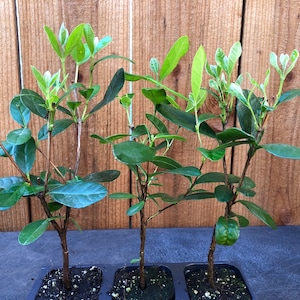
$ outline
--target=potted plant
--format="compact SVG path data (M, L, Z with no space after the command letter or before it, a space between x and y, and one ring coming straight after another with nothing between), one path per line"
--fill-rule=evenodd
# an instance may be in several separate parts
M102 100L94 103L100 89L100 85L94 82L94 70L97 64L103 60L119 56L111 55L96 59L97 53L110 43L112 37L106 36L99 40L89 24L79 24L70 33L62 23L57 38L50 27L44 27L51 46L54 50L61 64L61 69L53 73L49 71L42 73L32 65L31 69L40 90L40 94L32 90L24 89L10 101L10 116L20 125L20 129L14 129L8 133L5 141L0 142L1 154L9 159L19 175L0 179L0 209L5 210L11 208L23 197L36 197L45 214L45 218L31 222L22 229L18 239L20 244L27 245L33 242L41 236L51 224L56 231L60 239L63 257L63 268L49 272L46 280L49 284L43 283L35 299L51 299L57 295L65 300L76 296L86 299L91 297L94 299L99 292L101 281L101 270L93 266L83 270L69 267L69 254L67 240L67 233L71 221L79 229L79 225L72 216L72 210L89 206L104 198L107 194L107 188L101 183L112 181L118 177L120 172L116 170L103 170L89 174L79 174L80 159L82 151L81 142L83 131L82 129L88 119L103 107L115 99L124 84L124 69L117 70L110 83ZM55 165L58 156L63 150L54 146L53 141L57 135L64 133L66 136L72 134L68 128L75 128L75 150L64 149L64 156L74 154L75 159L72 165ZM40 119L43 124L36 137L29 128L31 113ZM85 64L89 67L89 81L85 84L78 82L79 69ZM34 168L38 154L44 161L42 170ZM72 79L67 67L70 61L75 65L76 71ZM87 285L80 288L80 282Z
M186 105L182 108L172 97L166 96L165 100L155 104L156 109L164 118L193 133L192 138L198 140L198 144L196 148L199 153L199 160L194 167L189 166L190 170L189 187L185 193L175 198L179 200L214 198L219 202L224 204L224 214L218 218L214 227L211 242L208 253L208 265L203 267L196 265L186 267L185 272L190 299L222 299L233 295L247 299L251 299L251 294L244 282L237 282L237 290L233 290L233 285L241 275L235 267L228 271L228 265L217 266L214 262L214 255L217 244L230 246L234 244L240 235L240 227L248 226L249 222L247 218L235 212L236 205L242 205L263 222L272 228L276 228L274 220L264 209L250 199L255 196L255 184L253 180L246 176L251 162L257 151L262 149L275 156L290 159L300 159L300 148L291 145L281 144L263 144L263 137L269 115L281 106L281 104L300 96L300 89L295 89L283 92L284 81L295 65L299 55L297 50L293 50L290 56L286 54L281 54L278 61L277 55L271 51L270 58L270 63L279 76L278 92L274 98L270 97L267 92L271 69L267 70L264 82L260 85L249 73L247 75L252 86L250 90L242 89L242 74L234 79L234 71L242 53L241 45L238 41L231 48L228 57L220 47L215 54L216 65L211 65L207 62L204 48L200 47L193 61L191 76L191 93L187 96L178 93L163 84L161 78L157 77L126 74L126 79L130 81L143 80L153 83L166 92L186 101ZM240 175L232 174L226 159L226 153L236 147L242 147L246 158ZM204 113L198 113L208 94L213 97L218 104L220 110L220 114ZM222 161L220 172L206 172L204 167L215 161ZM204 68L211 78L209 82L209 89L202 87L202 77ZM205 146L203 136L213 140L217 147L209 148ZM218 131L208 124L213 119L219 120L220 125ZM228 120L236 112L238 119L238 124L232 126ZM214 184L211 191L203 190L204 184ZM189 288L189 282L196 282L200 285ZM180 49L172 48L180 57ZM232 278L220 278L224 275L228 277L233 272ZM245 201L240 196L249 198ZM205 195L199 198L199 194Z

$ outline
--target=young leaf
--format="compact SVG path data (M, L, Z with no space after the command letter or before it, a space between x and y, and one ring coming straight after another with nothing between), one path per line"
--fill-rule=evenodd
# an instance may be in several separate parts
M133 205L128 209L126 213L128 216L132 216L134 215L143 209L145 202L143 201L139 201L139 202Z
M149 147L143 144L138 143L133 141L126 141L121 143L120 143L113 146L113 151L115 158L116 158L120 161L126 164L131 164L135 165L140 163L152 161L154 157L156 152L154 148Z
M80 24L76 26L70 34L67 40L65 47L65 52L64 56L67 57L78 44L81 40L83 36L83 32L84 24Z
M202 90L201 91L202 79L203 71L206 61L206 54L204 49L203 46L200 46L197 52L194 57L192 65L191 78L191 82L192 92L193 98L196 104L196 108L199 109L203 103L205 99L206 95L206 91Z
M254 215L264 223L273 229L276 229L276 225L274 220L273 219L264 209L252 202L244 200L240 200L235 203L237 203L238 202L242 204Z
M160 81L161 81L171 73L175 68L180 60L187 52L189 48L189 41L187 36L182 36L175 42L169 51L164 60L160 71Z
M49 41L52 47L58 56L58 57L62 58L61 48L60 47L57 39L53 31L48 26L44 26L44 30L46 33Z
M154 105L157 105L165 101L166 99L166 92L164 89L148 88L143 88L142 91L143 95L147 98L151 100Z
M39 238L47 229L49 224L50 224L50 220L48 219L43 219L45 220L40 220L32 222L25 226L22 230L19 235L18 240L21 245L28 245L30 244Z
M149 64L150 69L154 74L158 75L159 73L159 63L157 59L158 58L151 58Z
M248 106L248 102L244 95L243 91L239 85L235 83L231 83L229 87L228 92L234 96L243 103L247 108Z
M242 53L242 49L241 44L240 42L236 42L231 48L229 53L228 60L228 72L229 76L231 75L238 60Z
M298 147L286 144L265 144L260 146L263 148L269 153L275 156L282 158L290 159L294 159L299 160L300 158L300 148Z
M94 53L94 40L95 38L93 30L90 24L86 23L88 24L84 24L84 36L87 44L90 51L90 53Z
M68 183L60 187L51 190L49 193L53 200L66 206L74 208L83 208L93 204L103 199L107 194L106 188L102 185L94 182L89 182L80 181Z

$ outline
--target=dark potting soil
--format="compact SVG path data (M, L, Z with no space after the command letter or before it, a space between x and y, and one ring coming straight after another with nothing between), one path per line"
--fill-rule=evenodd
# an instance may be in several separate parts
M204 300L208 299L213 300L231 300L235 299L244 300L251 300L252 297L240 272L236 267L230 265L224 264L215 265L215 282L217 289L212 288L207 281L207 265L190 265L185 268L185 276L187 288L188 293L191 300Z
M71 289L69 290L65 289L63 285L63 276L62 269L51 270L44 278L40 288L36 296L35 300L48 300L52 299L65 300L83 300L81 299L97 300L99 299L100 289L102 281L102 272L96 265L91 267L74 267L70 268Z
M115 272L114 283L110 294L114 300L155 300L175 300L175 289L171 272L167 267L161 266L145 266L145 274L146 288L142 291L139 286L140 280L139 271L139 267L134 266L130 266L119 269Z

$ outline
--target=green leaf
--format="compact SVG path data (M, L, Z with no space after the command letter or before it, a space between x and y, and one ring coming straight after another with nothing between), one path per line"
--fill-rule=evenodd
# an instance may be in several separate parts
M201 174L200 170L198 168L191 166L187 166L185 167L181 167L173 169L168 170L167 173L177 174L185 176L200 176Z
M19 94L18 96L14 97L10 103L10 113L14 121L15 121L23 127L27 127L28 123L30 119L30 111L23 103Z
M216 197L218 201L223 202L227 202L231 200L233 196L233 192L232 189L227 186L223 185L218 185L220 186L215 187L215 197Z
M155 127L158 131L159 133L168 134L169 134L168 129L164 123L154 115L146 113L146 117Z
M161 168L170 170L180 168L182 167L178 162L171 158L163 156L156 156L152 159L152 163L153 163L157 166Z
M104 96L103 100L94 107L90 112L91 115L115 99L117 95L123 86L125 78L124 75L124 70L121 68L116 72L109 85Z
M280 76L281 76L282 72L278 65L277 56L274 52L271 52L270 55L270 63L275 69Z
M31 137L31 130L27 128L20 128L22 129L17 129L12 131L8 133L7 138L7 142L15 146L25 144Z
M55 136L61 133L74 123L74 121L70 119L59 119L61 120L56 120L54 121L54 125L52 131L52 136ZM48 135L48 128L47 124L44 124L38 133L38 140L41 141L47 139Z
M1 142L4 147L11 156L13 152L14 145L11 144L6 141L3 141ZM3 157L7 157L7 156L3 149L2 148L1 146L0 148L0 156Z
M144 162L148 162L152 161L154 157L156 152L154 148L152 148L140 143L132 141L127 141L120 143L113 146L113 151L115 158L126 164L132 164L134 165L139 164Z
M192 90L193 98L196 104L196 108L199 109L203 103L206 97L206 91L202 90L201 90L203 71L206 61L206 54L204 49L203 46L200 46L194 57L192 65L191 78L191 86Z
M91 137L97 139L98 139L101 144L109 144L119 139L121 139L125 137L129 137L131 135L129 134L119 134L110 136L105 138L100 136L96 134L92 134Z
M110 182L118 178L120 174L120 171L116 170L106 170L100 172L92 173L88 175L83 178L83 181L92 182Z
M203 156L213 161L215 161L219 160L223 158L225 154L225 150L226 149L217 147L217 148L212 149L198 148L196 149L199 150L202 154Z
M233 46L231 47L228 58L228 72L229 76L231 75L237 62L240 57L242 53L242 49L241 44L240 42L235 42Z
M130 199L137 198L134 194L126 193L113 193L109 195L109 198L116 199Z
M244 95L243 91L239 85L235 83L231 83L229 87L228 92L237 98L243 104L247 107L248 107L248 102Z
M78 44L79 43L80 43L83 36L83 32L84 24L80 24L76 26L70 34L67 40L65 47L65 57L67 57Z
M94 55L95 54L102 49L108 45L112 40L113 39L109 36L106 36L102 38L96 43L94 51ZM115 57L122 58L119 56L115 55ZM94 64L96 64L100 61L98 61ZM113 57L112 55L109 57Z
M86 89L80 90L79 89L79 93L87 100L90 100L98 94L100 90L100 85L94 85L91 87Z
M2 210L6 210L12 207L13 206L22 198L24 190L23 186L24 184L23 182L19 182L15 184L0 192L0 211ZM10 178L6 178L6 180L10 180ZM0 179L3 180L3 178Z
M62 204L55 202L49 202L51 203L47 203L49 204L47 205L50 212L54 212L62 208L63 206Z
M195 128L196 122L194 116L190 113L179 110L169 105L164 104L160 104L156 107L158 112L164 116L165 118L179 126L191 131L195 132Z
M245 227L249 226L249 220L243 216L239 215L236 214L232 212L232 216L237 218L238 220L238 222L240 227Z
M25 174L29 174L34 164L36 156L36 146L34 138L30 138L26 143L19 145L14 146L13 154L15 161L19 167Z
M158 62L157 58L151 58L149 64L150 70L157 75L158 75L159 71L159 60Z
M132 216L141 211L144 207L145 202L143 201L139 201L139 202L133 205L128 209L126 213L128 216Z
M107 194L107 190L103 185L93 182L87 182L80 181L68 183L60 187L53 189L49 193L53 200L66 206L74 208L83 208L91 205L103 199Z
M260 146L263 148L269 153L275 156L282 158L299 160L300 158L300 148L295 146L284 144L265 144Z
M40 220L32 222L25 226L22 230L19 235L18 240L21 245L28 245L30 244L39 238L47 229L50 223L49 219L43 219L45 220Z
M183 199L186 200L201 200L206 199L215 198L215 194L214 193L203 190L198 190L200 191L192 191L194 192L187 194L189 195L185 195Z
M22 101L27 108L33 113L45 119L47 119L48 113L48 111L42 106L46 104L45 103L44 99L38 94L36 92L26 89L22 89L20 96Z
M160 74L160 81L161 81L171 73L175 68L180 60L187 52L189 48L189 41L187 36L182 36L175 42L169 51L164 60L161 67Z
M216 242L220 245L228 245L228 246L232 245L238 240L240 231L238 223L235 220L226 218L221 216L218 220L216 226L215 232L216 238Z
M253 136L242 130L234 127L235 128L229 128L224 130L219 133L217 133L217 138L223 142L221 143L226 143L243 139L248 140L251 142L255 142L255 138Z
M166 92L164 89L150 88L143 88L142 91L143 95L147 98L151 100L151 102L155 105L157 105L165 101L166 99Z
M44 26L44 30L46 33L49 41L52 47L58 56L58 57L62 58L61 48L60 47L57 39L54 33L49 26Z
M300 89L292 89L282 94L278 100L278 104L280 104L288 101L294 99L292 98L299 97L300 95Z
M94 53L94 38L95 38L93 30L90 24L86 23L88 24L84 24L84 36L89 49L91 53Z
M170 140L173 139L183 141L187 140L183 137L178 135L171 134L167 134L159 133L155 135L155 139L166 139Z
M85 48L85 46L82 41L78 41L78 43L73 49L71 52L72 57L74 61L77 65L83 64L85 62L89 59L90 54L89 50ZM87 52L89 53L86 53Z
M23 177L11 176L10 177L6 177L0 178L0 189L9 189L10 187L19 183L23 183L25 182Z
M250 197L254 197L256 194L256 192L251 189L247 189L242 187L237 190L245 196Z
M240 200L235 202L238 203L238 202L244 205L250 212L264 223L273 229L276 229L276 225L274 220L273 219L264 209L252 202L244 200Z

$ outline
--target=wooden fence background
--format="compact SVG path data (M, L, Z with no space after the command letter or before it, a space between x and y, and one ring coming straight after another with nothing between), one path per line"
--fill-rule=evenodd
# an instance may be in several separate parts
M244 74L249 71L258 81L263 81L265 71L268 67L269 52L290 53L295 48L300 49L300 0L230 0L184 0L161 1L155 0L39 0L0 0L1 20L0 40L1 52L0 60L1 95L0 137L3 141L8 130L18 126L9 119L9 103L13 96L19 92L22 85L27 88L38 90L29 66L34 65L40 70L55 72L59 66L43 30L44 25L51 27L57 34L62 21L70 31L81 22L90 23L98 37L109 35L113 37L113 43L103 52L132 57L135 62L133 72L146 75L149 71L148 64L150 57L157 57L161 61L169 48L177 38L183 35L189 35L191 45L189 53L183 60L169 82L179 91L187 94L189 90L189 75L192 58L200 44L204 45L210 62L213 62L215 50L219 46L227 52L235 41L242 41L243 53L239 71ZM249 175L257 182L255 201L269 211L279 225L300 225L300 207L299 190L300 162L281 160L261 152L252 164ZM212 226L224 208L214 200L183 202L152 220L151 227L171 227ZM129 206L129 201L105 199L93 206L82 210L73 210L73 214L83 229L112 228L125 228L138 226L136 218L129 219L124 212ZM113 159L111 150L90 139L83 139L85 149L80 170L81 174L108 168L119 168L123 175L109 186L110 192L123 191L130 191L131 184L128 170ZM291 143L300 147L300 109L299 100L285 105L286 111L276 112L271 118L264 138L266 142ZM0 212L0 231L18 230L31 220L41 217L42 213L35 199L23 199L11 210ZM88 134L95 133L106 135L127 130L127 123L123 112L117 103L112 103L86 126L85 130ZM117 69L123 66L128 72L130 63L116 60L109 63L103 63L98 69L99 82L104 88ZM191 141L189 145L176 145L176 156L184 165L198 158ZM68 138L58 138L56 146L61 149L59 160L68 163L72 158L72 151L66 154L66 149L73 149L72 132ZM147 106L142 97L138 95L133 107L134 123L138 124L142 119ZM300 88L300 61L283 88ZM6 159L0 158L0 177L16 174L16 172ZM168 187L168 192L176 194L179 187L185 184L177 179L166 177L165 182ZM237 148L231 161L235 172L241 172L242 153ZM276 95L275 87L279 80L273 76L269 88L269 95ZM207 102L205 109L209 111L215 111L214 102ZM256 218L250 217L251 225L262 225ZM32 120L31 124L36 131L41 124ZM129 85L125 85L124 93L129 92ZM277 122L282 122L282 127L275 126ZM37 168L42 168L40 160ZM152 206L147 213L154 211ZM218 163L212 167L217 170Z

